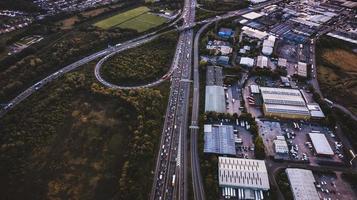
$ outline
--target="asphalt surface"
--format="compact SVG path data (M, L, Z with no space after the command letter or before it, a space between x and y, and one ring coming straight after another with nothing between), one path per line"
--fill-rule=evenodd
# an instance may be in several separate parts
M200 169L199 156L197 144L197 136L199 133L199 125L198 121L199 111L199 49L198 47L201 33L212 23L207 23L206 25L202 26L196 34L194 41L194 60L193 65L194 63L193 74L193 99L191 117L190 136L190 140L191 148L190 146L191 160L191 168L193 188L194 198L196 200L204 200L205 196Z
M187 122L190 88L191 64L191 54L192 48L193 30L184 30L180 34L172 67L173 71L171 78L171 84L169 100L165 118L164 127L161 139L160 149L158 153L154 178L154 181L150 198L151 200L158 199L178 199L183 200L187 199L187 142L187 134L188 126ZM196 1L192 0L186 0L182 14L184 21L183 27L189 27L194 21Z

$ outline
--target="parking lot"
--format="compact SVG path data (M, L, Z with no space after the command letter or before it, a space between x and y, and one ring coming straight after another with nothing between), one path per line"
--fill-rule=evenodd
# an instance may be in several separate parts
M245 127L237 126L235 126L237 137L241 139L242 142L240 143L236 143L237 157L239 158L243 158L254 159L254 150L252 147L254 146L252 138L252 134L248 131L247 131Z
M284 40L278 40L276 46L276 53L278 56L278 57L287 59L288 62L292 62L297 63L298 61L298 45L291 43L288 42Z
M240 115L241 111L240 109L241 103L240 104L241 98L241 90L238 86L237 84L234 84L230 86L227 86L226 92L228 97L227 102L228 102L227 109L227 113L233 114L236 113L239 115Z
M355 193L351 187L350 184L345 181L341 178L341 173L337 172L335 175L334 173L328 174L315 173L314 174L316 182L316 188L321 199L324 200L353 200L357 198L356 194Z
M266 151L268 156L275 156L273 141L279 136L283 135L287 142L289 149L289 155L291 160L308 162L312 165L327 164L325 163L336 164L342 164L343 162L342 144L338 140L332 130L325 127L305 122L295 121L299 128L295 128L292 121L287 122L267 121L258 121L260 133L263 138L264 143L266 147ZM332 150L334 151L334 155L329 157L317 155L308 134L312 132L324 134Z

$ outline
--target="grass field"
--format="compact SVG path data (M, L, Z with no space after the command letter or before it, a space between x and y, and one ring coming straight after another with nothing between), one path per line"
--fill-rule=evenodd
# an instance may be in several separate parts
M137 30L138 32L142 32L147 30L153 27L158 26L166 22L166 19L163 18L149 13L145 13L145 14L139 16L131 20L125 22L117 26L117 27L122 28L127 28Z
M94 24L94 25L103 29L108 29L116 27L120 28L124 28L133 29L139 32L142 32L147 30L151 28L162 24L166 22L166 19L147 12L151 9L143 6L118 14L98 22Z

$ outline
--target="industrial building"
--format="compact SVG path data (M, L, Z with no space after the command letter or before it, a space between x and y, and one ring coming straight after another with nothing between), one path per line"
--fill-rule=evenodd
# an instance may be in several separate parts
M313 145L314 148L317 155L324 156L333 156L334 154L334 153L325 135L321 133L309 133L309 136Z
M295 89L278 88L268 87L260 87L260 89L264 103L269 104L293 105L298 106L305 106L305 100L304 100L302 95L299 90Z
M226 112L225 101L225 94L223 86L219 86L214 85L210 86L206 86L205 101L205 112L211 111L220 113L224 113Z
M235 143L233 130L233 126L227 125L213 125L208 124L204 125L204 152L207 153L213 153L225 155L236 155Z
M268 34L267 32L260 31L256 29L251 28L246 26L245 26L241 28L243 29L242 30L240 40L240 42L242 38L244 34L245 35L252 38L256 38L260 40L261 40L269 35Z
M298 62L297 67L297 75L303 77L305 77L306 79L307 75L307 64L302 62Z
M281 58L279 58L278 61L278 66L281 67L286 67L287 65L287 59Z
M299 90L293 89L280 88L260 87L260 89L263 101L263 109L265 116L271 117L275 117L295 119L310 119L310 113L307 107L304 99L302 95Z
M242 57L240 60L240 65L248 66L249 67L253 67L254 63L254 59L247 57Z
M262 14L254 12L249 12L251 13L248 13L241 16L243 17L250 20L256 19L262 16Z
M325 116L320 106L318 105L320 104L314 103L308 103L307 105L307 109L308 108L310 112L311 118L316 119L321 119L325 117Z
M291 190L293 194L294 200L320 200L320 199L315 186L315 179L311 170L302 169L294 168L287 168L285 171L288 177L290 184Z
M273 141L275 153L278 154L288 154L289 150L287 143L285 140L285 138L283 139L277 139Z
M230 64L229 63L229 57L227 56L219 56L217 59L217 64L226 65Z
M232 29L228 28L220 28L218 32L218 35L223 38L231 38L229 37L233 36L234 33Z
M275 36L270 35L268 38L263 41L263 45L262 52L263 54L268 56L272 54L273 52L275 42L276 38Z
M205 103L205 112L211 111L221 113L225 113L226 111L225 98L225 93L223 85L223 76L222 67L214 66L207 66L206 84Z
M259 86L257 85L251 85L249 86L250 88L250 92L253 94L260 94Z
M219 185L222 189L222 195L226 197L234 197L240 199L249 199L258 200L263 199L263 191L266 191L270 189L268 175L266 167L264 160L245 159L224 157L219 157L218 166L218 173Z
M279 105L272 104L263 104L263 108L265 116L272 117L286 118L293 119L308 119L310 118L310 114L307 108L302 106Z
M268 58L265 56L258 56L257 59L257 67L264 68L268 67Z

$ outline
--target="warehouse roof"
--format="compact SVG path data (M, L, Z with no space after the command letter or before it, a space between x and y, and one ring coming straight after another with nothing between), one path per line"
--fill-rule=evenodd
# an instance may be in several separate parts
M240 64L243 65L245 65L251 67L254 65L254 59L247 57L242 57L240 60Z
M252 12L242 15L242 17L246 18L251 20L254 19L261 17L262 15L258 13L254 12Z
M250 37L254 37L260 39L261 39L265 38L268 34L268 33L261 31L245 26L242 29L244 34L245 34Z
M269 185L268 175L266 167L264 160L243 159L235 158L223 157L219 157L218 167L219 185L223 186L245 188L267 190L270 188Z
M214 85L210 86L206 86L205 105L205 111L212 111L222 113L226 112L225 103L225 95L224 88L221 86L217 86Z
M278 66L285 67L287 66L287 59L281 58L279 58L278 61Z
M308 104L307 105L307 106L310 112L311 116L311 117L316 118L324 118L325 116L322 110L319 105L320 104L314 103L310 103Z
M312 173L312 171L304 169L291 168L287 168L286 171L291 187L293 195L295 200L318 200L320 199L316 189L315 184L314 186L315 179Z
M259 94L260 93L259 86L257 85L250 85L250 89L251 93L255 94Z
M263 54L266 55L271 55L273 52L273 48L268 46L263 46L262 51Z
M298 106L305 106L305 102L299 90L293 89L280 88L264 87L260 87L261 92L264 103L273 104L293 105Z
M204 152L207 153L227 154L232 155L236 155L235 143L233 130L233 126L225 125L204 125Z
M299 76L306 77L307 77L307 64L302 62L298 62L298 68L297 72Z
M327 140L325 135L320 133L309 133L310 138L317 154L324 155L334 155L334 153L330 146L329 142Z
M268 58L265 56L258 56L257 59L257 66L261 68L267 67L268 65Z
M288 153L289 149L286 141L284 140L278 139L273 141L276 154L277 153Z
M309 116L310 116L310 113L308 109L304 106L297 106L287 105L283 105L277 104L279 105L273 104L266 104L264 105L267 112L272 113L290 114L300 115Z

